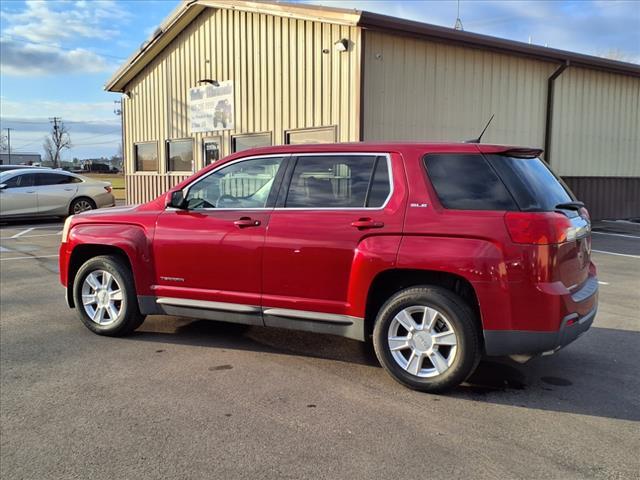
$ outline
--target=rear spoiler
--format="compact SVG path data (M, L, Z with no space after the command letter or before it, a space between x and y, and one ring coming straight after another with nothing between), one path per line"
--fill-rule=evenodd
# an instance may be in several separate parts
M499 152L494 153L498 155L525 159L528 158L534 158L538 157L543 153L543 149L527 148L514 148Z

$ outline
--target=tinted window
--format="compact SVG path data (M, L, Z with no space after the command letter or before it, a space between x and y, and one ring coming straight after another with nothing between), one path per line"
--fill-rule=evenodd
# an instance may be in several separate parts
M222 168L207 176L190 187L186 197L188 208L192 209L201 208L264 208L267 203L275 177L282 159L276 157L272 158L261 158L239 162Z
M324 127L322 128L317 128L294 130L289 131L285 133L285 144L328 143L336 143L336 127Z
M193 140L186 140L168 141L167 153L168 163L168 171L192 171L193 167Z
M385 157L378 157L376 161L376 165L366 203L366 207L381 207L389 196L390 190L390 183L388 167L388 163Z
M291 180L285 206L291 208L361 208L365 206L365 201L376 157L372 156L308 156L298 157Z
M142 143L134 145L135 171L158 171L158 159L157 144L155 143Z
M272 144L271 133L259 133L255 134L250 134L240 135L232 137L232 152L238 152L249 149L254 148L266 146L270 146Z
M5 181L0 181L0 183L5 183L7 188L11 188L28 187L34 185L34 174L21 174L23 175L18 175L11 178Z
M430 154L425 157L425 162L429 177L436 191L441 203L445 208L469 210L518 210L515 202L498 176L482 155L478 154Z
M55 185L73 183L74 177L67 175L52 173L42 173L37 175L36 179L36 183L38 186Z
M487 157L515 198L521 210L534 210L552 211L557 204L573 201L573 199L569 192L555 176L543 161L537 158L516 158L497 155L488 155Z

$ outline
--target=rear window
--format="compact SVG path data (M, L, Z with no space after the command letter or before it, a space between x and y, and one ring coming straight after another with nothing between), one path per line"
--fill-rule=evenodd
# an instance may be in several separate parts
M467 210L518 210L516 203L503 183L487 160L481 154L429 154L424 159L427 172L441 203L445 208Z
M486 155L488 160L500 176L517 202L522 211L552 211L559 204L575 200L568 189L563 185L561 180L557 178L544 162L538 158L516 158L498 155Z

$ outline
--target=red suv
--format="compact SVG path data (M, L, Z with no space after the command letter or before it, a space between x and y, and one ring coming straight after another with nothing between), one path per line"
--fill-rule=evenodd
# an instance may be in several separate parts
M477 144L362 144L269 147L238 153L209 166L155 200L139 206L93 211L70 217L65 224L60 252L60 274L69 306L76 307L83 323L96 334L122 336L139 327L146 315L163 314L311 331L373 341L379 361L396 380L418 390L438 391L461 383L474 371L482 355L527 357L554 352L588 330L596 314L598 282L590 254L590 222L586 209L539 158L540 150Z

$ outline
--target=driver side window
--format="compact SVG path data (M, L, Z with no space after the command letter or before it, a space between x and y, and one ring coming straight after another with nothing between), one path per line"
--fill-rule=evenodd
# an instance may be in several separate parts
M281 157L269 157L241 161L222 168L198 181L190 187L186 196L187 209L214 208L265 208L278 169L282 161Z

